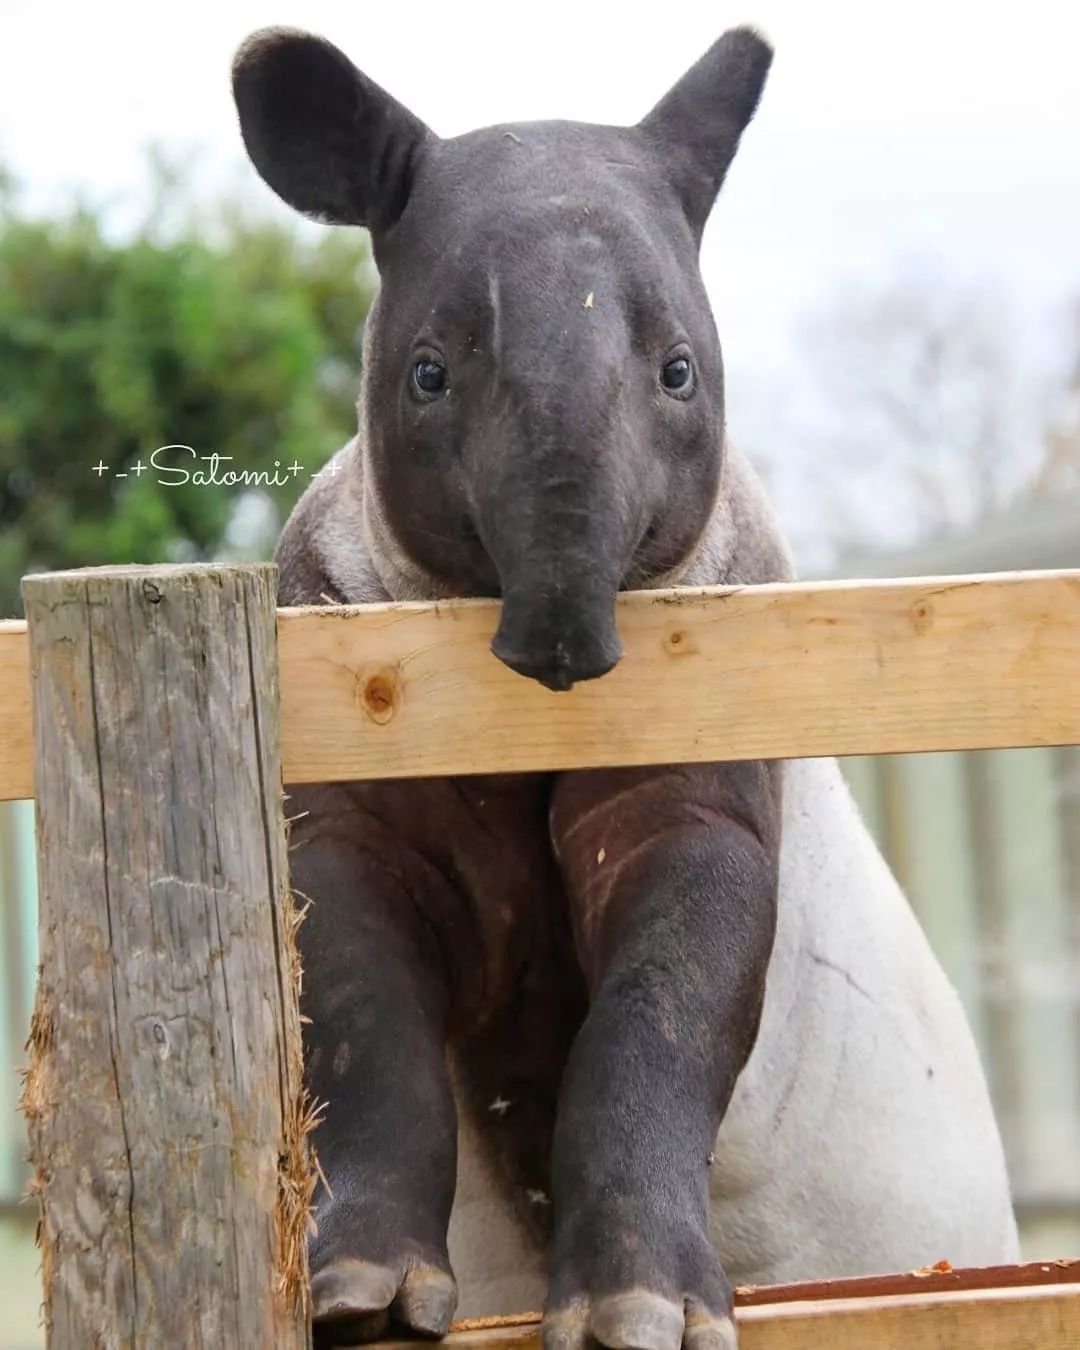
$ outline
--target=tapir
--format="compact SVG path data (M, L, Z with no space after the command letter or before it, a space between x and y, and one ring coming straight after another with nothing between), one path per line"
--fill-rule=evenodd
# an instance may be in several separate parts
M1017 1259L1017 1239L1002 1148L975 1046L960 1005L831 761L823 758L290 786L293 885L312 902L301 932L309 1091L327 1107L313 1138L322 1171L310 1255L313 1314L323 1344L350 1344L388 1333L441 1336L454 1316L542 1309L545 1346L717 1350L737 1345L731 1286ZM243 141L258 173L292 208L330 224L368 227L382 286L366 322L356 433L300 498L277 544L282 605L482 597L502 600L491 658L551 690L551 719L576 683L604 677L621 659L615 599L621 590L792 580L790 553L757 477L726 433L722 351L697 260L705 223L764 86L773 51L755 31L728 30L635 127L553 122L502 125L442 139L322 38L292 30L261 30L240 47L232 73Z

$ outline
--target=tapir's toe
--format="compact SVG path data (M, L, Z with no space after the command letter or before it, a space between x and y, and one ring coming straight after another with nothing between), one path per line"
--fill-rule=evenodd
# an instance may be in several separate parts
M683 1334L684 1320L682 1307L667 1299L644 1290L632 1290L600 1298L593 1306L590 1321L590 1328L595 1339L612 1350L679 1350Z
M311 1290L316 1345L322 1350L365 1343L386 1336L391 1328L424 1337L439 1337L446 1334L458 1301L456 1282L448 1272L430 1265L407 1265L403 1274L390 1266L349 1258L337 1260L319 1269L312 1277Z
M710 1312L694 1300L687 1300L683 1341L684 1350L738 1350L738 1337L733 1318L726 1316L718 1316Z
M602 1297L593 1302L584 1297L565 1308L548 1310L543 1321L543 1350L594 1350L597 1345L613 1350L684 1350L737 1350L738 1338L732 1318L708 1313L695 1299L684 1305L641 1288Z
M342 1259L325 1266L312 1276L311 1287L313 1312L316 1319L354 1316L359 1311L371 1312L388 1309L397 1291L398 1281L395 1271L390 1267L353 1259Z
M458 1301L458 1291L454 1279L444 1271L430 1266L423 1266L410 1269L400 1287L391 1308L391 1320L418 1334L440 1338L447 1333Z

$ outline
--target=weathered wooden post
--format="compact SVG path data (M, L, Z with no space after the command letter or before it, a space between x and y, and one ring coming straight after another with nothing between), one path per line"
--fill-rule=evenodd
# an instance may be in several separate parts
M300 1347L309 1345L305 1236L310 1188L305 1152L296 964L280 786L274 567L262 565L94 568L24 579L31 653L40 898L41 968L24 1098L41 1209L40 1236L49 1345L57 1350L109 1347Z

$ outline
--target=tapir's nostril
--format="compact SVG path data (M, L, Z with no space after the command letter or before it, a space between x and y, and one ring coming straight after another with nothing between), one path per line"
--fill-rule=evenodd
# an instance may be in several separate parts
M556 692L568 691L578 682L598 678L611 670L622 656L622 650L617 638L612 642L590 645L589 650L575 654L562 642L556 642L549 650L523 651L504 641L501 633L497 633L491 644L491 649L495 656L516 673L536 680L545 687Z
M506 579L499 624L490 646L496 657L514 671L560 693L571 689L575 683L600 677L610 671L623 655L615 625L616 588L613 581L582 568L572 592L563 592L555 583L547 581L542 571L529 575L525 581Z

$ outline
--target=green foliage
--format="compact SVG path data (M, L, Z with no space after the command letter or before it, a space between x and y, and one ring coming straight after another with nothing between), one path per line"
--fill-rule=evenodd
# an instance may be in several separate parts
M129 472L161 446L178 445L233 458L223 468L257 472L298 462L305 467L285 485L260 488L271 507L249 549L265 555L278 524L311 476L354 430L361 326L375 286L366 234L327 230L313 243L290 229L219 210L203 229L188 226L166 238L151 222L134 239L109 239L97 213L82 208L55 220L28 219L0 194L0 614L17 612L19 577L32 569L219 556L238 550L228 528L248 487L178 485L175 475ZM174 452L169 465L209 468Z

